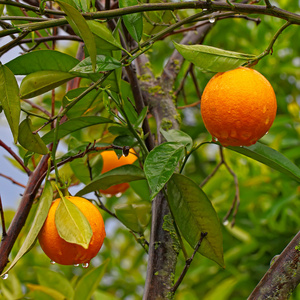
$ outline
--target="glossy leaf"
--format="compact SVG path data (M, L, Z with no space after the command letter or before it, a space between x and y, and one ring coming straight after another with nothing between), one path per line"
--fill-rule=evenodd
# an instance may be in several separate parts
M71 56L61 52L53 50L39 50L37 51L33 51L17 57L6 64L15 75L28 75L28 74L40 71L56 71L67 72L79 63L79 60Z
M191 62L198 67L204 71L211 72L224 72L238 67L248 63L250 61L255 59L255 56L253 55L246 54L234 52L212 47L204 45L186 45L178 44L174 42L175 47L180 54L187 60Z
M38 281L40 285L46 287L51 288L55 287L55 290L63 295L64 295L65 299L73 299L74 295L74 290L71 284L67 278L62 274L58 272L48 269L50 268L34 267L35 274L37 275Z
M29 231L18 252L16 256L13 260L9 266L10 267L4 271L0 276L6 274L12 269L22 256L26 254L31 248L34 244L48 214L53 198L53 192L51 184L49 181L46 181L42 194L40 198L37 210Z
M19 127L19 134L18 141L22 147L26 149L35 153L46 155L49 151L45 144L38 134L39 133L33 134L34 129L32 127L31 121L28 117L22 121Z
M78 32L81 37L83 40L91 59L93 71L96 67L96 54L97 56L96 44L95 39L86 21L79 11L70 5L61 1L57 1L62 9L66 13L68 18L67 18L69 23L75 32Z
M120 43L117 40L113 35L111 31L109 30L105 24L92 20L88 20L87 23L90 29L96 36L96 40L98 47L99 47L104 50L117 50L119 49L124 50Z
M99 285L99 283L104 275L108 264L109 263L109 259L108 258L105 262L96 268L91 270L82 277L78 282L75 288L75 292L73 300L87 300L92 299L92 296L95 291Z
M132 13L134 14L130 14L122 16L123 21L125 26L129 33L136 42L138 42L141 40L143 32L143 17L142 13ZM119 3L119 7L122 8L137 5L140 3L136 0L120 0Z
M0 62L0 103L5 114L7 121L9 125L15 142L17 141L19 128L20 112L21 110L20 105L19 88L16 80L14 75L10 69L6 66L3 66Z
M69 72L78 74L82 73L88 73L103 72L116 69L122 66L122 64L117 60L112 57L104 55L97 55L96 58L96 68L97 69L93 70L92 65L91 58L89 57L83 60L71 70Z
M67 121L59 126L58 135L58 139L60 139L71 133L84 128L95 125L107 123L112 123L113 121L107 118L102 117L98 116L81 116L83 117L74 118L70 120ZM44 135L42 139L46 145L52 142L54 138L54 130L51 130L51 131Z
M55 222L57 230L61 238L70 243L74 243L80 245L84 248L87 249L93 234L90 224L78 207L65 197L62 197L57 208L55 215Z
M222 232L220 222L216 213L211 203L204 192L202 190L196 183L186 176L179 174L174 174L170 180L169 180L167 188L169 205L178 227L181 233L190 246L194 249L201 237L201 232L207 232L207 236L203 240L198 252L217 263L224 268Z
M100 175L87 185L81 190L77 192L76 196L81 196L86 194L100 189L104 190L109 188L109 187L114 185L137 180L145 179L145 175L143 171L138 167L134 165L126 165L119 167Z
M300 182L300 168L297 166L286 157L282 154L271 148L259 142L251 146L247 147L226 147L229 149L249 157L266 165L280 172L289 176L296 181Z
M174 129L171 129L167 131L160 129L160 131L164 137L168 142L177 142L181 143L187 147L187 150L190 151L193 145L193 141L191 137L186 133L182 131Z
M127 227L131 230L138 233L143 233L150 220L151 210L151 206L150 202L146 202L142 203L130 203L120 204L115 206L115 212L119 220Z
M58 71L38 71L28 75L22 80L20 88L20 94L22 99L27 98L31 98L40 95L53 89L59 86L75 77L75 75L66 72Z
M174 142L168 142L160 145L154 148L148 155L145 161L144 169L145 173L151 192L151 199L153 199L169 180L177 167L180 160L184 152L184 148L183 144Z

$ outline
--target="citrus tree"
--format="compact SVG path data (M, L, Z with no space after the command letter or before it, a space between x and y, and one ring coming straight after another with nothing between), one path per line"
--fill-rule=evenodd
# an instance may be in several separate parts
M2 238L0 253L1 290L0 299L222 299L300 299L300 294L296 288L300 280L299 259L299 204L300 161L299 56L299 1L202 1L170 2L126 0L13 1L0 0L0 37L11 37L0 46L1 57L6 57L17 47L23 53L0 64L1 113L9 127L16 147L12 148L8 141L0 140L0 145L6 152L14 166L29 175L16 212L4 211L1 203ZM0 173L12 183L22 185L10 176ZM78 197L84 197L93 203L92 208L83 199ZM104 238L104 246L95 258L91 260L102 245ZM74 259L77 254L85 259ZM39 237L41 248L35 242ZM80 262L84 269L78 268Z

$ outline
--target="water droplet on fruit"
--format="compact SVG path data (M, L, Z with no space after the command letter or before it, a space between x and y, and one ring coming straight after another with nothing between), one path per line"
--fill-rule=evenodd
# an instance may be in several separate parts
M7 273L3 275L2 278L4 280L6 280L8 278L8 274Z
M209 20L210 23L214 23L215 22L215 18L214 17L210 17Z
M264 134L267 135L269 132L268 131Z
M266 113L267 109L267 107L265 105L263 108L263 113Z
M50 260L50 264L54 265L56 262L52 260Z
M84 268L88 268L89 267L89 263L83 263L82 266Z
M80 265L78 264L74 264L74 267L78 267Z
M120 192L115 195L118 199L119 198L122 196L122 193Z
M224 226L227 226L229 223L228 219L227 221L226 219L223 223Z

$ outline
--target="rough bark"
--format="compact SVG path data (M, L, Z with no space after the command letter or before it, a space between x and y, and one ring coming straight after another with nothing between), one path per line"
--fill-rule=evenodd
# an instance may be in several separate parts
M279 300L283 300L288 299L300 281L300 230L298 233L292 240L278 257L273 259L274 261L271 266L249 297L248 300L261 300L266 299Z

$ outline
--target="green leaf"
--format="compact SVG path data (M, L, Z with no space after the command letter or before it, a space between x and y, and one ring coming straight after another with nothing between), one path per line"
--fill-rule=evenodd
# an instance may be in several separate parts
M0 96L1 94L0 101L1 105L4 112L14 138L14 142L16 143L18 136L19 127L20 113L21 110L20 105L19 88L17 82L13 73L8 67L4 66L0 62Z
M174 172L184 152L184 146L180 143L172 142L168 142L160 145L154 148L148 155L145 161L144 169L145 173L151 192L151 199L153 199L169 180Z
M249 61L254 60L257 56L252 55L234 52L212 47L203 45L183 45L173 42L178 52L187 60L191 62L198 67L204 71L213 72L224 72L238 67L248 63Z
M186 133L182 131L174 129L169 129L171 130L166 131L161 128L160 131L164 137L168 142L177 142L182 143L186 148L187 146L187 150L190 151L193 145L193 141L191 137Z
M79 34L83 40L91 59L93 70L95 70L96 66L96 54L97 56L96 44L95 39L86 21L79 11L70 5L61 1L57 1L60 6L67 15L67 19L69 23L75 32L78 32Z
M39 50L37 51L33 51L19 56L5 64L15 75L28 75L28 74L40 71L56 71L67 72L79 63L79 60L71 56L64 53L53 50Z
M147 115L148 109L148 108L146 105L142 110L138 116L138 117L134 125L134 128L138 128L141 127L143 122Z
M37 276L39 284L44 287L51 288L55 287L55 290L65 296L64 300L65 299L73 299L74 295L74 290L71 284L66 277L58 272L50 270L49 268L35 267L34 266L34 270Z
M50 181L46 181L45 186L41 195L36 213L30 229L17 254L9 266L10 267L4 271L0 276L2 276L10 271L23 255L25 255L31 248L34 244L37 237L41 229L48 214L53 198L53 192Z
M138 42L141 40L143 32L143 17L142 13L132 13L134 14L130 14L122 16L123 21L129 33L136 42ZM122 8L137 5L140 3L136 0L120 0L119 3L119 7Z
M247 147L226 147L229 149L244 155L262 163L280 172L289 176L296 181L300 182L300 170L298 166L297 166L286 157L282 154L271 148L259 142L251 146Z
M222 233L221 226L217 215L211 203L204 192L202 190L196 183L184 175L178 174L173 174L172 178L169 181L167 187L169 204L176 223L181 233L190 246L194 249L201 237L201 232L207 232L207 236L203 240L198 252L217 263L224 268Z
M99 124L108 123L112 123L113 121L107 118L102 117L98 116L81 116L83 117L74 118L70 120L67 121L59 126L58 135L58 139L60 139L71 133L84 128L95 125ZM46 145L53 141L54 137L54 129L49 132L45 134L42 138L42 139Z
M76 196L81 196L86 194L100 189L104 190L109 188L109 187L114 185L137 180L145 179L145 175L143 171L138 167L134 165L124 165L102 174L83 188L83 189L77 192Z
M95 101L97 99L101 92L101 90L97 90L95 89L91 91L86 95L69 110L68 110L66 114L70 120L71 119L76 117L80 117L80 116L88 111L92 111L94 107L98 106L97 105ZM67 93L63 98L62 103L64 107L81 94L87 89L83 87L81 88L73 89L67 92Z
M34 134L31 121L29 117L28 117L22 121L19 127L19 135L18 140L21 146L28 150L33 152L36 153L44 155L48 153L49 151L45 144L38 134Z
M97 22L98 21L89 20L87 21L86 21L92 33L96 35L96 38L97 46L104 50L117 50L119 49L124 50L124 49L121 45L116 39L113 35L111 31L109 30L105 24Z
M50 296L54 299L59 300L64 300L66 299L64 295L59 292L54 288L47 287L35 284L31 284L29 283L25 285L30 289L28 290L35 291L40 291Z
M92 295L95 291L99 285L99 283L105 273L109 260L108 258L103 264L96 268L91 270L82 277L78 282L75 288L75 292L73 300L88 300L92 299Z
M145 202L143 203L138 203L120 204L115 206L115 212L119 220L127 227L131 230L138 233L143 233L148 224L150 220L151 210L151 206L150 202Z
M55 223L59 234L61 238L70 243L74 243L80 245L84 248L87 249L93 234L90 224L84 215L77 206L70 201L67 197L62 197L60 202L55 213Z
M53 89L59 86L75 77L75 75L66 72L58 71L38 71L28 75L22 80L20 88L20 94L22 99L27 98L31 98L40 95Z
M91 58L89 57L83 60L71 70L69 72L78 74L82 73L88 73L103 72L116 69L122 66L121 62L112 57L104 55L97 55L96 58L96 68L97 69L93 70L91 60Z

